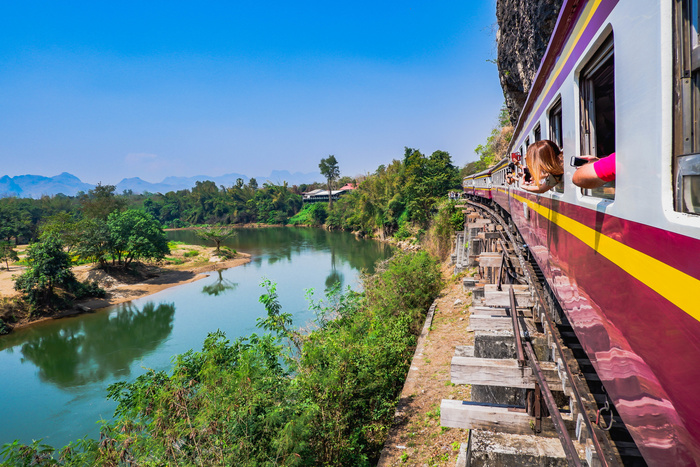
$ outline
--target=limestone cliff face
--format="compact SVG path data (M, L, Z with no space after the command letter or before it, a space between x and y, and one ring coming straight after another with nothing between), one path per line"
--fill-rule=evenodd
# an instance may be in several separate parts
M497 36L499 75L505 98L506 104L510 112L512 124L516 122L548 44L549 38L554 28L563 0L497 0L497 19L499 28Z

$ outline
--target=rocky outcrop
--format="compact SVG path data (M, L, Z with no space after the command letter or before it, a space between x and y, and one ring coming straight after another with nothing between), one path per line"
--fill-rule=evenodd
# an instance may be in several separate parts
M499 75L506 103L510 113L512 123L515 124L525 102L529 90L547 47L548 42L555 25L563 0L497 0L497 19L499 28L497 36Z

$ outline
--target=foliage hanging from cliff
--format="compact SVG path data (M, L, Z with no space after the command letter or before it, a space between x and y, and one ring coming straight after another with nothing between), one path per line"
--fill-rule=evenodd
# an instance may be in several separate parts
M469 163L462 169L461 173L462 177L480 172L495 164L500 160L507 156L508 147L512 138L513 128L510 124L508 110L505 106L501 108L497 125L492 130L485 144L479 145L475 148L475 153L479 156L479 160Z
M443 285L438 263L426 253L400 253L378 267L377 273L364 279L364 293L332 291L323 303L311 303L316 312L315 331L304 333L292 326L290 315L282 311L274 284L265 281L265 293L261 298L268 316L257 321L262 333L230 342L220 331L209 335L200 352L191 351L175 357L172 372L148 372L134 381L112 384L108 394L118 402L115 421L103 424L100 441L85 440L64 448L55 460L51 449L38 444L23 446L17 443L6 446L2 454L10 465L97 465L122 465L369 466L377 463L411 359L418 331L429 306Z

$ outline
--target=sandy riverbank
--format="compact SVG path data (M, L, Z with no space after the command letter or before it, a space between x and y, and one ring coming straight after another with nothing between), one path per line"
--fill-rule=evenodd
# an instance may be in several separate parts
M136 274L110 272L97 268L93 265L74 266L73 271L79 280L96 280L106 291L106 297L77 301L73 309L61 311L53 315L33 320L22 318L12 325L14 330L51 319L61 318L99 309L151 295L171 287L193 282L208 276L208 272L235 267L250 262L250 254L238 253L235 259L219 260L214 254L214 248L203 247L195 245L178 245L171 251L170 260L162 264L149 264L139 265ZM19 295L14 289L13 276L20 274L24 271L24 267L11 265L10 270L0 270L0 297L13 297Z

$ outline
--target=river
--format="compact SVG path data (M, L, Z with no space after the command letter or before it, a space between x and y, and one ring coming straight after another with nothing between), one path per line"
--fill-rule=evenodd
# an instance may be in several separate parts
M205 279L165 290L156 294L89 314L41 323L0 338L0 414L0 445L18 439L22 442L42 439L44 443L59 447L84 436L95 438L99 432L98 419L110 419L117 404L106 399L106 389L112 383L123 380L132 380L149 369L169 371L172 356L191 349L200 350L207 333L220 329L232 340L256 332L255 321L266 312L258 300L263 290L259 285L263 277L275 281L284 312L293 312L295 325L303 325L313 318L306 305L305 290L313 288L317 299L322 298L324 289L335 282L358 289L360 270L371 271L375 262L392 254L388 246L374 241L358 239L346 232L328 232L320 229L271 227L258 229L242 229L225 245L253 255L251 263L231 269L213 272ZM203 242L190 231L168 232L169 239L199 244Z

